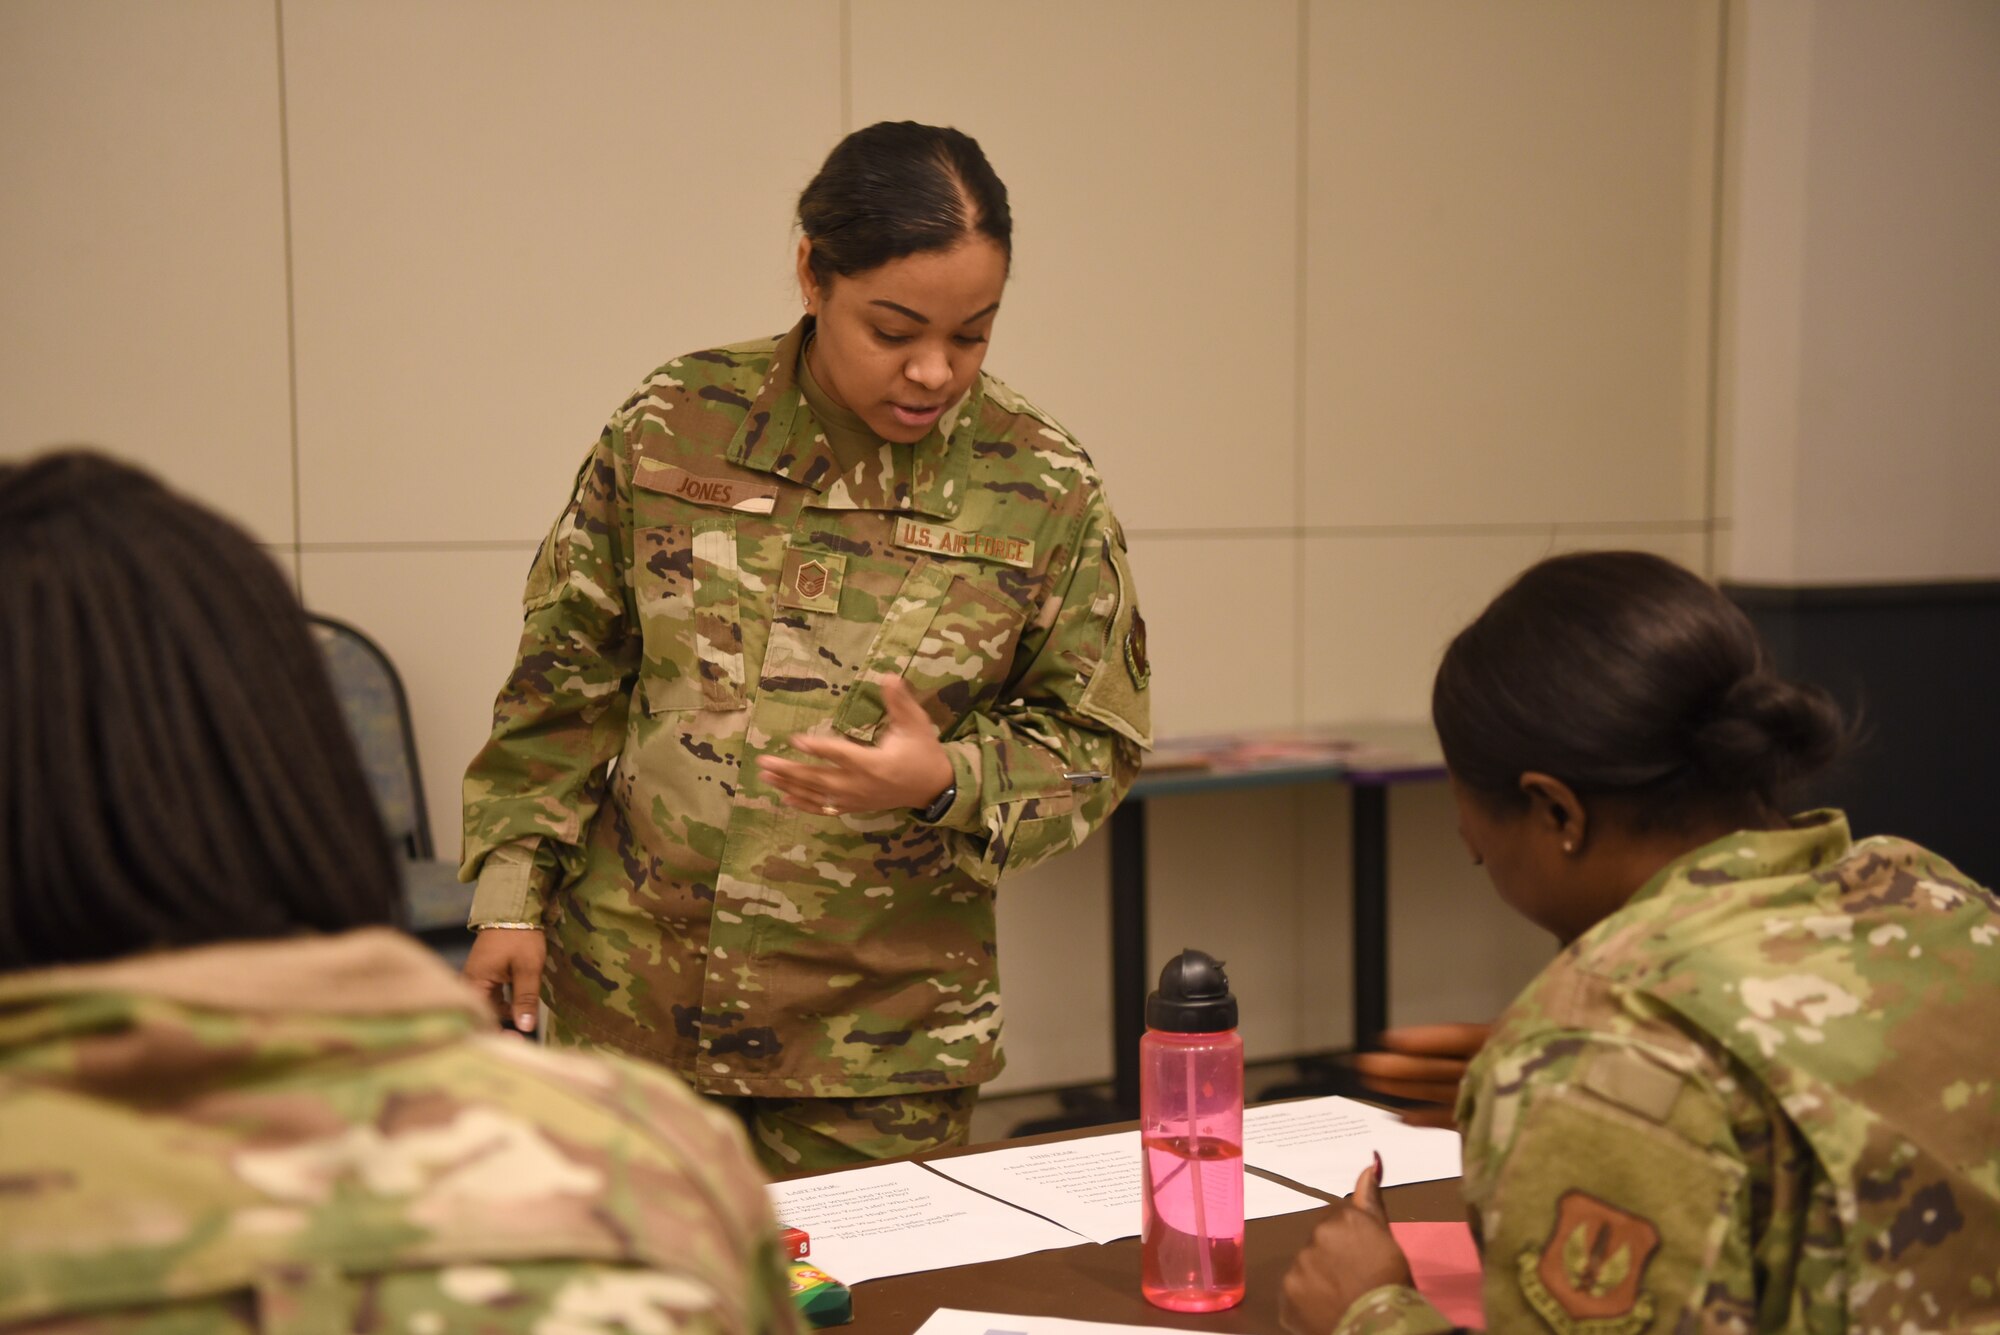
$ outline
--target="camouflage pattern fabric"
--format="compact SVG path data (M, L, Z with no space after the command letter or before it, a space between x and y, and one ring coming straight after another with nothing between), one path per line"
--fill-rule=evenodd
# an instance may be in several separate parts
M774 1177L823 1171L873 1161L901 1158L969 1143L972 1113L979 1093L974 1085L930 1093L847 1099L723 1099L726 1104L739 1104L762 1168Z
M972 1116L979 1087L965 1085L929 1093L860 1098L778 1099L708 1095L707 1100L730 1111L741 1122L762 1170L774 1178L920 1154L969 1143ZM565 1025L559 1013L545 1007L540 1018L541 1041L553 1047L588 1049L594 1045Z
M0 977L0 1328L74 1332L585 1331L794 1332L766 1196L733 1121L664 1074L626 1060L552 1053L494 1032L482 1005L436 958L400 934L378 929L332 937L222 946Z
M471 922L544 921L551 950L544 995L578 1036L666 1063L704 1093L761 1097L879 1097L978 1085L1001 1069L993 894L1000 877L1074 846L1104 820L1129 786L1150 732L1144 638L1122 537L1090 461L1064 430L988 375L918 444L842 453L813 418L794 376L806 321L782 338L694 354L662 366L606 427L530 572L520 656L496 704L494 734L467 772L463 877L480 877ZM886 716L872 673L901 674L946 740L958 797L935 825L906 810L826 816L790 810L760 777L759 757L790 754L793 734L825 729L867 743Z
M1854 843L1840 813L1818 812L1785 831L1734 834L1680 858L1622 908L1571 945L1513 1004L1468 1075L1460 1105L1469 1214L1483 1245L1487 1328L1589 1335L1704 1330L1882 1331L2000 1330L2000 938L2000 900L1918 846L1885 837ZM1406 1334L1450 1329L1413 1291L1389 1287L1363 1295L1339 1329Z

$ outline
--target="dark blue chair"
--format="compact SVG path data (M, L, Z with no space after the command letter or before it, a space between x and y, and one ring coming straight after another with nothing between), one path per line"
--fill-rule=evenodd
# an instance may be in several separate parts
M457 882L455 864L437 860L426 810L408 699L395 668L381 648L359 629L328 616L307 614L392 843L400 853L409 930L445 955L461 961L471 941L464 927L472 888Z

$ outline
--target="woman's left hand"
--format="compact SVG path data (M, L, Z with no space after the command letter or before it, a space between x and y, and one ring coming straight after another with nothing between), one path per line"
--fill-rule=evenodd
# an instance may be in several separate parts
M823 763L765 757L759 761L762 774L792 808L827 815L928 807L953 781L953 767L932 723L901 677L879 673L873 678L881 690L887 714L873 745L862 745L841 737L797 735L791 739L792 748Z
M1329 1335L1355 1300L1379 1286L1413 1283L1410 1267L1392 1233L1380 1195L1380 1157L1360 1174L1350 1200L1331 1206L1283 1280L1280 1313L1282 1326L1293 1335Z

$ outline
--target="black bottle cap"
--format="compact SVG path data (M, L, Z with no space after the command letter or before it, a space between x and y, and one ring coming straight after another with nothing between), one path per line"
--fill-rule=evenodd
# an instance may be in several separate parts
M1157 1031L1184 1033L1208 1033L1234 1030L1238 1022L1238 1007L1221 962L1199 950L1189 948L1168 962L1162 969L1158 989L1149 995L1146 1008L1146 1026Z

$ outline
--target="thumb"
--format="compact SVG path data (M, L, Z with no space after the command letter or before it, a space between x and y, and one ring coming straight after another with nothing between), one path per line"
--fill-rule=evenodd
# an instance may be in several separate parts
M536 1027L539 1011L539 992L542 958L541 952L535 952L532 958L516 957L511 964L509 980L512 997L512 1006L516 1028L523 1033L533 1032Z
M884 673L877 676L889 722L895 729L920 731L936 736L936 729L902 676Z
M1383 1171L1379 1152L1374 1155L1373 1162L1360 1173L1349 1203L1385 1224L1389 1221L1381 1197L1381 1179Z

